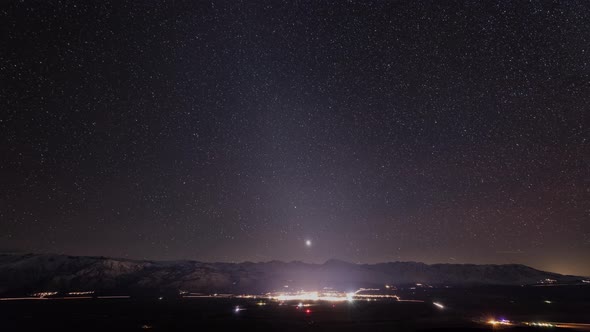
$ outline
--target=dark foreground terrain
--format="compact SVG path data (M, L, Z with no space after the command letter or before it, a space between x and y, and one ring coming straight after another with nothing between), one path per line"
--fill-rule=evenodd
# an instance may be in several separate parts
M281 303L258 299L216 298L152 299L126 299L6 300L0 301L1 331L205 331L209 330L226 331L299 331L303 330L324 331L479 331L504 330L510 331L585 330L590 322L590 286L532 287L499 287L406 289L398 292L402 299L412 299L417 301L399 302L393 300L340 302L304 302L304 306L298 307L299 302L287 302ZM546 322L559 323L552 327L533 327L520 324L492 326L489 321L503 319L518 322ZM433 302L443 304L444 308L437 307Z

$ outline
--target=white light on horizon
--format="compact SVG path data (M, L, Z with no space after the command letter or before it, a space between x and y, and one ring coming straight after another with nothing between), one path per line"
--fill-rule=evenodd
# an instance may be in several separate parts
M346 300L350 302L351 302L355 299L354 298L355 293L353 292L349 293L347 293L346 296Z

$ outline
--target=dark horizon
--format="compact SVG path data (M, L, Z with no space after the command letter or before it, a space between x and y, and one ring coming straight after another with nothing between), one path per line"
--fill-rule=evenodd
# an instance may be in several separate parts
M70 2L8 1L0 12L3 46L0 69L0 155L0 249L154 259L191 259L203 261L255 261L268 260L320 262L332 258L353 262L404 261L490 264L516 263L565 274L590 275L590 1L389 1L207 2L178 0L138 3L132 1Z
M329 258L323 261L287 260L279 260L275 259L267 260L219 261L210 261L204 260L183 258L157 259L130 257L109 256L101 255L74 255L66 253L42 252L12 251L0 251L0 255L34 255L61 256L76 257L101 258L119 260L135 261L139 262L143 261L162 262L166 263L171 262L196 262L209 264L226 263L237 264L252 263L256 264L263 263L279 262L288 264L293 263L298 263L314 265L324 265L330 262L341 262L356 265L372 265L392 263L413 263L431 265L473 265L477 266L494 265L509 265L526 266L544 272L555 273L566 276L574 276L590 278L590 275L563 273L557 271L547 270L531 265L520 263L486 263L464 262L426 262L410 260L381 261L369 262L355 262L337 258Z

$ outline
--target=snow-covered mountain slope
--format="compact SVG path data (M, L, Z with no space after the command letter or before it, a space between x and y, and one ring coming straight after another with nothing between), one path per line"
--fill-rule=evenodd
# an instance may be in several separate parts
M151 290L160 291L224 292L239 293L267 292L282 289L287 285L291 289L333 287L339 289L352 289L360 287L378 287L388 284L422 283L436 285L472 285L476 284L505 285L522 285L535 284L548 279L561 283L579 282L583 278L541 271L522 265L427 264L412 262L397 262L359 265L331 259L323 264L309 264L300 262L226 263L207 263L192 261L148 261L98 257L81 257L60 255L36 254L17 255L13 254L0 255L0 293L20 293L51 290L62 291L85 290L123 290L127 292Z

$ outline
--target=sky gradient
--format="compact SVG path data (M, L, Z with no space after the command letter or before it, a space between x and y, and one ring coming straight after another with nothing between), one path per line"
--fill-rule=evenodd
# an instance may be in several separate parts
M457 263L521 263L556 272L590 275L590 2L579 1L176 1L10 1L1 6L0 111L0 250L155 259L191 259L207 261L241 261L296 260L319 263L331 258L364 263L404 260Z

